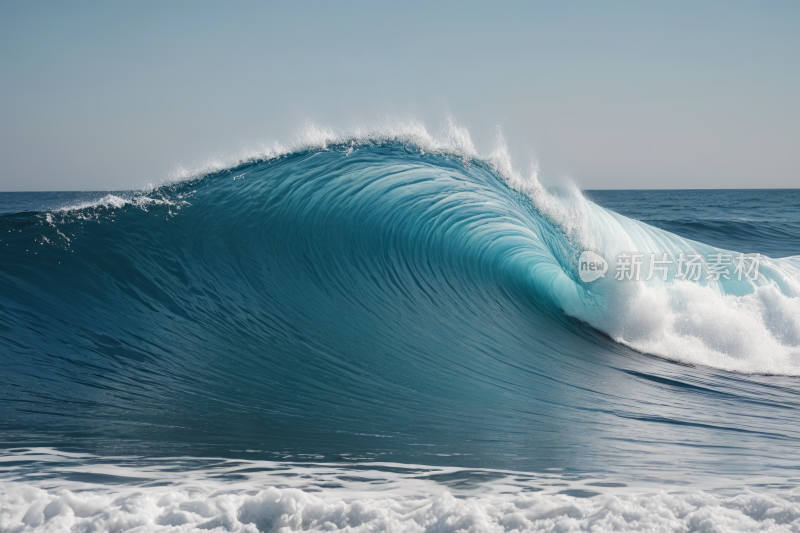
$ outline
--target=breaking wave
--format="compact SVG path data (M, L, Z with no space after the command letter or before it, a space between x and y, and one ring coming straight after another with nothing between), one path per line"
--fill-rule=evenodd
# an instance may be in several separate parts
M83 203L0 215L0 433L3 452L1 529L128 529L313 530L482 531L545 530L791 530L798 522L795 486L781 477L796 467L800 360L800 257L745 256L760 263L756 272L715 277L712 256L741 254L677 235L598 206L573 186L544 186L535 170L518 171L503 144L481 156L464 131L454 127L440 140L412 127L382 134L338 136L318 131L290 148L275 146L236 162L213 163L142 191L106 194ZM588 250L608 263L604 278L583 282L578 259ZM642 280L616 280L623 254L642 256ZM736 478L739 488L734 494L707 490L695 481L716 476ZM702 257L696 280L681 274L682 256ZM54 448L64 464L42 466L40 447ZM663 275L651 276L653 253L668 262ZM175 475L155 475L159 460ZM665 482L679 489L659 492Z

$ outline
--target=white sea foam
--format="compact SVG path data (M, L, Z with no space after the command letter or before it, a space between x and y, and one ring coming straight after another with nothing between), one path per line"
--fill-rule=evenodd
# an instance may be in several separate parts
M451 532L690 531L707 532L800 530L800 492L793 490L754 492L745 488L724 494L693 488L671 492L645 487L628 488L622 484L592 482L592 477L495 471L461 471L457 469L395 464L309 464L220 460L205 468L198 468L191 458L167 459L138 463L135 458L102 459L85 456L66 457L60 452L34 451L0 456L0 462L34 459L41 461L24 476L15 465L2 475L7 481L0 481L0 532L13 533L40 531L196 531L287 532L298 531L397 532ZM461 473L463 478L483 478L487 481L449 485L436 481L435 474L451 478ZM95 483L72 481L76 474L99 477ZM114 484L101 484L104 476Z
M309 123L299 131L289 143L265 143L233 153L223 154L194 165L179 165L158 184L160 185L197 179L209 174L234 167L244 163L277 159L286 155L311 150L325 150L332 146L349 145L353 148L370 144L389 142L405 143L425 153L454 155L469 160L486 158L476 148L467 129L459 125L451 117L443 127L433 133L422 122L411 120L388 121L368 127L348 128L335 128ZM146 189L156 188L155 184L150 184Z
M106 215L105 211L112 209L119 209L129 205L147 212L150 206L170 206L170 212L172 207L177 209L190 204L182 198L170 198L166 196L153 194L152 190L148 191L136 191L128 193L122 193L108 194L100 198L73 204L67 204L52 210L45 214L45 219L47 223L53 226L61 222L79 220L96 220Z
M713 289L684 281L676 281L673 285L654 287L639 284L617 294L603 317L591 317L596 326L607 332L616 340L643 352L679 361L745 373L800 375L800 298L784 296L774 285L757 287L751 295L737 296L721 294Z
M592 292L591 300L603 301L601 306L587 305L587 299L562 300L562 308L569 314L585 321L608 334L617 341L643 352L678 361L745 373L800 375L800 271L797 258L778 259L762 258L759 278L754 281L734 276L729 284L707 279L708 267L704 263L698 281L675 279L675 263L680 252L695 253L702 256L725 251L685 239L601 208L584 200L578 200L575 211L588 213L580 222L581 230L593 236L594 246L589 248L600 252L612 265L606 278L584 288ZM650 253L667 254L673 262L666 283L657 276L647 281L644 268L639 282L615 280L615 260L621 252L642 253L647 266Z
M30 486L2 485L0 529L8 533L43 531L83 531L144 532L148 531L277 532L284 533L300 531L483 533L504 532L643 532L795 532L800 530L800 493L761 494L747 493L725 498L702 492L671 494L661 492L637 495L600 496L589 499L558 495L520 495L503 499L457 498L447 492L438 496L415 498L377 494L353 498L308 493L298 489L266 488L251 494L226 491L222 486L206 494L198 490L152 489L74 492L64 489L45 490Z

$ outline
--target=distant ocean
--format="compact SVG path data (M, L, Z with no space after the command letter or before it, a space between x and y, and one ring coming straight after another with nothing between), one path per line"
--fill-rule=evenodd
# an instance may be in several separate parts
M486 531L800 531L800 190L579 191L569 186L550 187L514 169L504 152L481 158L462 143L440 143L411 134L334 139L223 166L145 191L111 192L0 193L0 531ZM589 270L580 257L598 258Z

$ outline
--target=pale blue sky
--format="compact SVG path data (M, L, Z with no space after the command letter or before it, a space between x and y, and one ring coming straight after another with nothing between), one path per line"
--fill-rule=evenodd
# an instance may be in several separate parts
M216 3L210 2L6 2L0 6L0 190L94 190L130 188L161 180L179 165L192 166L266 142L290 140L308 121L338 129L371 124L390 116L413 117L436 129L449 114L469 129L478 145L489 145L500 125L515 158L523 164L534 153L546 175L570 177L585 188L797 187L800 182L800 2L453 2L449 3L379 2Z

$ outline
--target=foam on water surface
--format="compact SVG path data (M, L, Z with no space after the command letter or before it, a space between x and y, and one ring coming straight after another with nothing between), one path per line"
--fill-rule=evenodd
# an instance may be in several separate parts
M403 464L312 464L261 461L256 462L186 458L152 459L118 458L116 463L87 456L68 456L52 450L22 450L5 457L3 462L19 463L27 459L43 463L37 480L29 465L6 470L0 483L0 526L4 532L41 531L229 531L254 532L329 531L477 532L570 531L796 531L800 524L800 493L797 488L763 492L769 480L762 480L761 490L727 491L699 490L695 487L673 487L669 492L644 485L634 486L586 475L540 474L491 470L465 470Z

